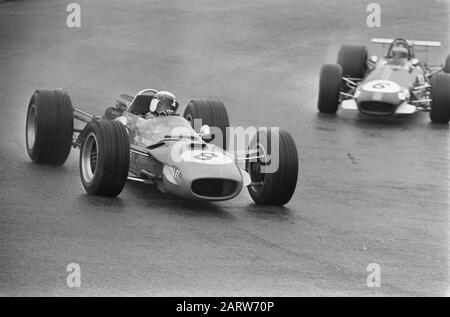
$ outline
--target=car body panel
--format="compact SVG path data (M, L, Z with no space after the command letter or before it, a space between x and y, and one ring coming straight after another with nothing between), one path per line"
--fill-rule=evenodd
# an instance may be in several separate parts
M415 65L411 60L407 59L396 61L391 58L383 58L377 64L359 84L356 89L355 98L356 105L360 112L371 115L388 115L414 113L416 107L408 102L411 96L411 91L415 86L424 81L424 71L421 66ZM347 105L346 109L353 109L353 106Z
M125 122L129 132L130 143L133 150L130 156L130 170L133 174L143 177L150 175L154 176L154 180L160 190L174 194L181 197L200 200L215 201L228 200L239 194L244 184L244 171L240 169L233 155L228 153L220 148L205 142L200 137L192 128L189 122L182 117L176 115L172 116L162 116L150 119L146 119L130 113L124 113L120 121Z

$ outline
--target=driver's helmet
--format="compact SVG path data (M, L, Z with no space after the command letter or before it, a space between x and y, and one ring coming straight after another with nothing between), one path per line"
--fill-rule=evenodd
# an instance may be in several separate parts
M407 58L409 57L409 52L408 43L402 40L397 40L399 41L394 42L392 46L391 52L391 56L398 59Z
M174 94L170 92L166 91L158 91L160 92L156 93L152 100L151 100L149 109L151 113L161 114L162 112L167 110L171 110L175 113L178 108L179 104L176 100L176 98Z

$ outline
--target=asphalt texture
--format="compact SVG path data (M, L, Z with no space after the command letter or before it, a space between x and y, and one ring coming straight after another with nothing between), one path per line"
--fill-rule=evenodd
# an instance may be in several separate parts
M366 23L368 1L347 0L343 1L215 1L77 1L81 7L81 28L67 28L66 1L44 0L1 2L0 10L0 295L87 296L93 295L206 296L284 296L337 295L376 296L381 295L422 296L449 295L449 126L431 124L427 112L404 118L375 119L340 110L337 115L319 115L316 108L319 70L324 62L334 62L341 44L366 44L371 53L381 54L381 49L370 45L370 37L405 37L410 39L442 41L442 47L430 50L428 60L440 65L449 51L449 1L378 1L381 7L381 28L369 28ZM232 126L270 126L285 129L294 137L299 153L300 174L294 198L283 208L255 206L246 190L233 200L219 203L193 203L160 194L157 190L142 184L128 183L118 199L87 196L81 185L78 168L78 150L73 150L62 168L31 164L25 149L25 120L28 101L35 89L62 88L69 92L74 104L91 113L100 114L124 92L133 94L144 88L168 89L176 94L183 108L191 98L219 98L226 104ZM81 288L69 288L66 284L68 263L78 263L81 268ZM381 270L381 286L373 288L367 286L367 265L378 263Z

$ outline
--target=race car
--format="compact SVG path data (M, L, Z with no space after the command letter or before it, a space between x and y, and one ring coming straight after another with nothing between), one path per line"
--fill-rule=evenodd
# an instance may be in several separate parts
M430 47L439 47L441 42L405 40L401 38L395 39L389 39L375 38L370 41L376 44L389 45L386 54L382 59L375 56L368 57L366 46L346 45L342 46L338 54L337 64L323 64L320 73L318 103L318 110L322 113L336 113L340 104L342 109L351 110L358 110L363 114L375 116L389 116L413 114L419 111L428 111L431 121L437 123L448 123L450 119L450 55L448 55L444 65L429 65L426 61L422 61L415 57L415 47L424 47L426 51Z
M255 203L265 205L283 205L289 202L295 191L298 175L298 156L295 142L288 132L277 129L258 129L246 148L232 152L226 149L230 141L226 138L230 134L228 114L223 103L215 100L190 100L181 117L177 112L179 104L171 93L158 91L154 89L145 89L132 96L123 93L114 107L108 107L103 116L95 116L74 107L67 92L60 90L37 90L32 96L28 106L26 125L26 149L32 161L39 164L62 165L66 160L72 147L80 149L79 167L82 186L89 195L118 196L128 180L155 185L160 191L188 199L208 201L222 201L234 198L246 187ZM171 108L158 113L159 106L169 99ZM200 120L202 125L196 126Z

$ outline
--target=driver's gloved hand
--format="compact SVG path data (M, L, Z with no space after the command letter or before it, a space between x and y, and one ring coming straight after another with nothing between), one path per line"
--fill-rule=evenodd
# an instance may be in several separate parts
M165 116L173 115L174 113L174 111L172 110L165 110L161 112L160 115Z

